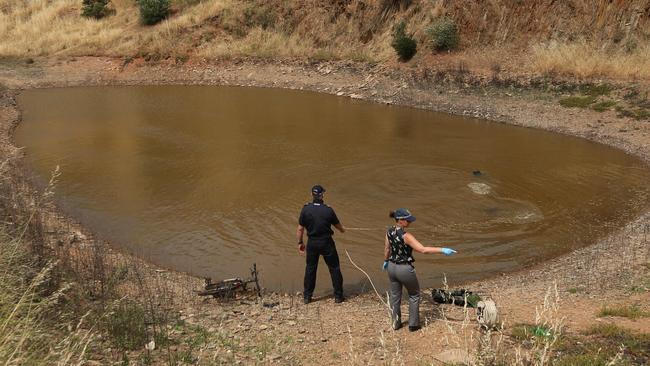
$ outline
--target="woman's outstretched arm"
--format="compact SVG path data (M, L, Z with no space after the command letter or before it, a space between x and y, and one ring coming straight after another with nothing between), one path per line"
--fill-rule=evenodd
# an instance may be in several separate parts
M414 250L420 253L427 254L436 254L440 253L441 254L450 255L456 253L456 251L452 249L448 248L436 247L427 247L421 244L413 235L409 233L404 233L404 239L405 243L410 246Z

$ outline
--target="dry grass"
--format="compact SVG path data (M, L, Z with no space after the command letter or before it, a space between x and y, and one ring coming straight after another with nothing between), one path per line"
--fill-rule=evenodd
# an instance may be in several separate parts
M109 21L89 19L81 17L81 2L74 0L60 0L56 1L40 0L0 0L0 9L8 9L0 13L0 55L7 56L80 55L93 55L106 54L107 50L118 53L128 51L131 46L130 38L124 31L137 22L137 15L134 7L125 7L118 14Z
M148 358L150 353L143 353L145 344L152 341L160 345L169 344L169 325L178 318L175 310L185 292L181 289L171 289L165 273L154 272L134 258L111 254L104 244L89 240L80 233L63 230L61 223L52 222L49 210L58 174L58 169L42 194L35 195L16 173L15 159L0 162L0 363L7 365L85 365L87 358L104 354L106 348L113 348L124 354L133 350L136 357ZM179 356L168 347L154 358L158 364L161 359L170 360ZM52 238L59 245L52 245Z
M238 39L225 43L209 43L199 50L199 55L205 57L232 57L251 56L263 58L270 58L277 57L290 58L299 57L315 53L313 47L298 36L280 34L260 28L253 28L244 38Z
M100 20L81 18L81 0L0 0L0 56L28 57L35 56L120 56L131 57L153 55L157 58L196 56L210 58L255 57L263 58L338 59L371 62L379 61L392 62L397 58L390 46L392 28L403 19L408 22L408 30L420 44L417 60L424 63L438 63L441 56L431 56L431 51L426 45L430 41L425 31L437 17L445 14L455 19L460 26L462 50L454 54L466 63L480 63L471 68L489 69L495 65L512 67L512 71L575 76L583 78L605 77L650 79L650 47L642 42L633 42L634 37L628 37L614 49L600 46L615 44L610 40L568 42L560 40L542 44L534 39L548 39L546 22L556 25L557 21L545 18L537 24L541 28L521 39L516 38L518 24L505 17L531 16L542 8L528 4L512 7L497 2L483 5L485 12L499 14L500 20L493 24L474 17L484 11L464 11L461 2L444 5L427 1L413 1L409 7L400 7L399 2L391 1L366 2L358 0L346 2L328 2L316 0L283 1L203 0L178 0L173 2L173 16L155 26L148 27L138 24L138 10L132 0L113 0L111 5L116 13ZM530 56L521 69L521 47L532 43ZM569 35L584 19L575 19L576 24L559 24ZM627 14L628 10L612 8L598 11L622 12ZM493 58L476 57L477 52L482 55L493 54ZM590 8L583 4L580 8L585 12ZM481 5L466 4L473 9ZM619 37L608 33L606 37Z
M122 0L113 0L114 15L98 20L80 17L80 0L46 0L22 1L0 0L0 55L21 57L58 55L67 56L99 55L104 56L134 56L151 53L165 56L196 53L204 57L226 57L251 56L268 58L303 57L359 57L366 58L364 50L360 50L354 23L341 21L333 23L329 21L331 14L325 11L311 13L290 4L279 5L270 15L264 15L263 10L255 10L257 5L235 0L216 0L199 2L195 5L181 7L176 15L151 28L138 25L138 12L132 1ZM298 11L301 19L285 19L282 14ZM274 17L265 20L263 16ZM264 27L260 26L259 22L264 22Z
M52 212L51 200L59 173L57 169L42 193L36 194L18 168L16 155L0 150L3 160L0 160L0 363L7 365L69 365L84 364L88 355L102 354L106 348L136 348L141 353L145 342L124 342L122 329L126 323L129 335L137 325L141 327L147 342L151 340L164 344L168 337L168 324L176 319L176 312L171 308L180 302L185 292L179 289L172 291L170 285L166 274L153 271L134 258L112 254L104 244L90 240ZM143 309L137 320L115 311L124 302ZM168 348L166 353L159 352L161 357L170 359L176 355ZM100 341L96 334L106 335Z
M650 46L643 44L631 51L627 52L619 49L611 50L587 42L565 43L552 42L547 44L539 44L531 47L531 54L529 64L531 71L541 74L552 74L567 76L575 76L581 78L595 78L606 77L624 79L650 79Z
M51 196L56 178L56 173L42 196L36 197L14 194L15 185L9 177L8 170L11 166L7 160L0 165L0 196L4 202L9 198L15 210L3 210L3 225L0 225L0 362L6 365L63 365L82 364L88 347L93 340L95 333L92 326L87 326L86 321L88 313L74 320L68 318L59 305L70 289L69 285L58 280L58 264L52 260L44 261L43 251L33 249L39 245L35 241L40 238L35 227L40 225L37 211ZM59 318L53 322L52 315L58 313ZM19 225L12 224L20 221Z
M646 317L650 317L650 312L642 310L636 305L629 306L612 306L614 307L604 306L597 315L600 317L613 316L620 317L624 317L634 319Z

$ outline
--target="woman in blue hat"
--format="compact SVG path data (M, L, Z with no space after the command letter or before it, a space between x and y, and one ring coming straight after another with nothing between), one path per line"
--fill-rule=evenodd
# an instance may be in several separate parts
M420 329L419 314L420 290L413 261L412 250L425 254L442 254L449 256L457 253L453 249L441 247L425 247L411 234L404 230L417 219L405 207L390 212L389 216L395 220L396 224L388 228L385 238L385 245L383 270L387 270L390 283L390 303L393 329L397 330L402 327L401 318L401 310L402 286L406 287L409 297L409 331L416 331Z

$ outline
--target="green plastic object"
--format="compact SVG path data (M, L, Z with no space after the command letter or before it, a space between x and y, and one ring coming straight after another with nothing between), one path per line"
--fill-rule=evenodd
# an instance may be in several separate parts
M532 333L537 337L547 338L551 336L551 331L548 329L542 326L536 326L532 328Z
M466 301L468 306L474 308L477 306L478 302L482 300L480 296L477 294L472 293L467 296Z

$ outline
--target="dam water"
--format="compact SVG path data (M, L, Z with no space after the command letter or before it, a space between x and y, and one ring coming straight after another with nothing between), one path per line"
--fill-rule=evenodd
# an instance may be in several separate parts
M591 243L632 219L650 203L650 172L641 160L616 149L576 138L547 132L421 110L383 105L307 92L254 88L199 86L140 86L47 89L24 91L19 98L23 121L15 132L16 145L25 147L26 163L38 183L45 184L58 164L62 173L56 191L56 201L64 211L94 231L102 239L161 266L216 279L247 275L249 266L256 261L264 287L276 290L302 291L305 258L298 255L295 234L300 209L310 198L310 186L321 183L327 190L325 201L335 209L342 223L352 230L335 235L346 287L364 288L366 278L350 264L344 250L380 284L386 284L386 275L381 272L385 228L393 223L388 217L389 210L407 206L418 219L409 230L426 246L450 246L460 253L452 257L416 254L415 264L422 287L439 285L445 273L450 285L518 269ZM321 260L316 293L328 293L332 290L326 265Z

